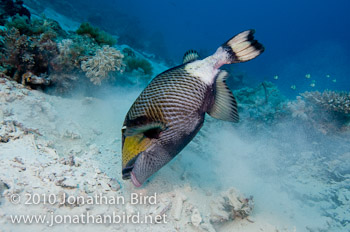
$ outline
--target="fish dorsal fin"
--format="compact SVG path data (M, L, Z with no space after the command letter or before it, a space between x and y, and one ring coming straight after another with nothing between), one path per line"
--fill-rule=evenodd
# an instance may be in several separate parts
M193 50L189 50L184 54L183 59L183 64L191 62L197 60L199 57L199 55L197 51Z
M210 110L209 108L208 114L213 117L221 120L234 122L238 122L239 120L239 116L237 110L237 103L232 93L226 84L226 80L229 74L225 71L221 71L218 75L216 82L214 86L215 89L214 94L214 101L213 105Z
M153 122L144 125L136 126L129 127L125 126L122 128L122 132L123 132L125 136L132 136L143 133L147 137L154 138L158 136L161 131L165 130L166 128L164 124L165 123L157 122Z

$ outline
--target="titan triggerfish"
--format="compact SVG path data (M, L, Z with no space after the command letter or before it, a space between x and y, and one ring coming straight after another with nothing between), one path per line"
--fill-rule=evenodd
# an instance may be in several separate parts
M127 114L122 129L122 179L131 179L135 187L140 187L146 180L170 161L190 142L202 127L206 113L215 118L227 121L238 122L239 118L237 110L237 103L232 93L226 84L228 73L219 69L222 65L248 61L258 56L264 51L264 47L253 37L255 30L247 30L235 36L219 47L214 54L201 60L195 51L190 51L185 54L182 64L157 75L142 92L133 104Z

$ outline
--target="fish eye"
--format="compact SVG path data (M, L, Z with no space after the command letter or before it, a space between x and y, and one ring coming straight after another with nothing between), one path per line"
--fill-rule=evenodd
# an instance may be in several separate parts
M155 138L159 138L160 132L163 131L159 128L153 128L151 129L150 129L146 131L143 133L145 137L146 136L148 138L154 139Z

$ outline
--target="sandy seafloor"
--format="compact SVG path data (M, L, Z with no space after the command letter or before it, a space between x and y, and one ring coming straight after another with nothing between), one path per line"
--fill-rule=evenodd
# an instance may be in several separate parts
M184 167L180 159L170 164L144 187L136 190L130 182L121 180L121 146L120 133L122 118L129 106L129 96L135 97L135 93L119 93L122 98L105 101L94 98L85 98L67 99L54 96L50 96L35 90L29 90L14 82L2 78L0 87L1 111L1 136L9 141L0 143L1 160L0 175L3 195L0 208L1 231L20 231L24 230L43 231L77 231L83 229L87 231L94 231L98 228L109 231L214 231L213 225L209 222L210 201L221 196L216 189L203 188L189 180L186 176L197 175ZM140 212L141 215L166 213L166 223L141 225L135 224L94 225L75 225L63 224L50 227L51 222L44 226L35 222L31 225L21 224L12 224L8 216L21 214L34 215L38 214L77 215L88 212L92 215L119 213L124 212L131 215ZM62 196L100 196L125 197L125 202L113 204L70 204L62 205L45 202L35 203L27 198L39 194L42 202L44 195L49 196L53 193L57 198L57 202L62 201ZM232 231L233 227L237 231L275 231L277 227L271 225L264 215L258 213L248 219L231 221L222 224L223 230ZM152 196L156 193L157 204L132 204L129 198L131 193L135 193ZM194 226L192 222L193 212L200 212L201 224ZM17 204L13 204L12 194L18 194L22 200ZM239 197L238 193L232 196Z
M349 203L350 196L349 183L349 174L337 181L325 179L318 159L323 159L317 151L317 141L307 146L300 132L300 140L291 137L278 137L281 143L277 143L274 134L262 136L260 141L247 135L243 127L234 127L229 123L221 122L208 118L201 132L177 158L161 170L147 183L140 189L134 188L130 181L121 180L121 135L120 131L124 116L133 100L137 97L140 90L106 89L106 98L79 97L67 98L48 95L36 90L30 90L10 80L0 79L0 135L4 141L0 142L0 189L2 193L0 209L0 231L95 231L96 229L108 231L348 231ZM51 227L51 223L13 224L9 219L10 215L27 214L79 215L87 212L93 215L120 214L163 215L168 223L131 224L56 224ZM48 204L44 202L26 205L25 201L28 194L55 195L59 201L65 196L125 196L125 202L117 204ZM232 217L227 207L244 208L241 201L251 195L254 200L251 214L246 218ZM131 204L129 197L131 193L153 196L157 194L157 204ZM345 152L332 161L334 166L341 164L347 166L350 154ZM280 161L286 153L297 156L296 161ZM11 203L13 194L20 196L21 202L16 204ZM348 145L349 138L347 134L342 142Z

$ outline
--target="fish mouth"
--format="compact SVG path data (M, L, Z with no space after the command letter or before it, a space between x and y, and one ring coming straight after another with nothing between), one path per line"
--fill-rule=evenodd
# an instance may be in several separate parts
M142 184L139 182L135 176L135 175L132 171L131 173L131 180L134 185L134 186L138 188L139 186L140 188Z
M139 155L138 155L135 157L127 163L126 167L122 170L122 179L126 180L130 178L135 187L141 187L142 183L139 182L136 177L134 171L133 173L133 169L135 165L136 160Z

